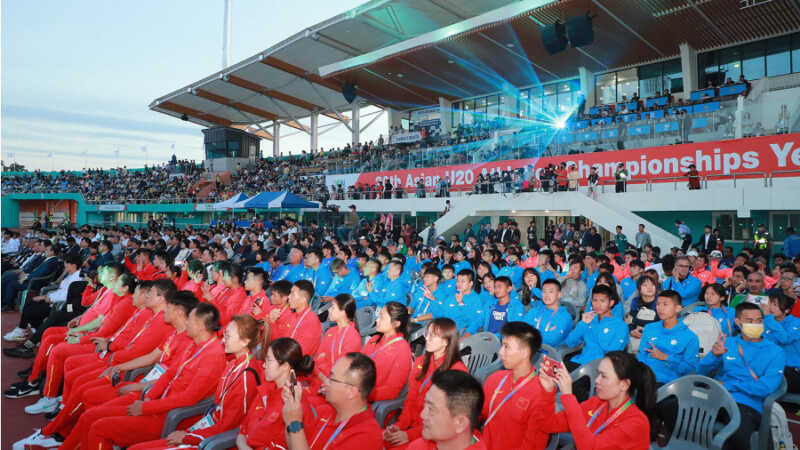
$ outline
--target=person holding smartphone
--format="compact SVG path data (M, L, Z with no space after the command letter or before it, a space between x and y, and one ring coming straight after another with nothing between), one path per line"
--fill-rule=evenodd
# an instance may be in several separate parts
M596 395L581 403L573 393L572 380L566 366L562 364L552 376L545 369L539 373L540 393L537 403L532 409L528 424L529 430L547 434L570 432L577 450L591 449L640 450L649 450L651 439L658 428L655 410L656 398L656 384L654 374L646 364L640 362L632 355L623 351L613 351L606 354L600 363L596 383ZM556 387L560 391L563 411L555 412ZM529 437L524 448L545 448L529 442Z

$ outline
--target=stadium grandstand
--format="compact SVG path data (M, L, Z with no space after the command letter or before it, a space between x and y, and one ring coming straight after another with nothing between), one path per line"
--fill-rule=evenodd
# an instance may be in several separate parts
M482 449L791 449L800 442L800 6L794 0L478 0L374 0L297 33L259 53L153 100L150 110L196 124L203 135L203 159L170 161L142 168L99 168L80 171L4 171L2 175L3 448L95 448ZM335 126L349 129L350 141L322 149L318 137ZM280 140L288 134L307 134L308 147L284 149ZM381 119L389 132L365 143L360 134Z

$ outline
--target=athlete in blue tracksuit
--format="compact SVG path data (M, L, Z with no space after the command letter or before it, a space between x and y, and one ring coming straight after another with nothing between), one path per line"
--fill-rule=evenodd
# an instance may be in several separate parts
M705 311L712 315L719 323L723 334L728 336L732 336L736 330L734 321L735 315L735 309L720 304L718 307L709 307L705 306L699 307L694 311Z
M742 329L742 335L733 337L721 336L710 352L697 363L697 372L705 376L718 369L714 379L722 383L738 404L741 418L740 426L727 441L725 448L748 449L751 434L759 427L762 413L771 414L763 410L763 400L780 386L786 362L786 357L783 350L771 340L763 338L764 324L763 314L757 305L749 303L742 303L736 307L736 325Z
M561 292L561 284L555 279L545 280L542 286L542 300L533 304L531 308L525 315L522 320L528 323L539 331L542 337L542 343L553 347L557 347L564 344L565 339L569 335L572 328L573 318L567 309L559 304Z
M702 282L697 278L690 274L686 278L680 279L676 275L665 280L662 285L662 288L676 291L681 295L683 306L685 306L698 301L698 296L702 288ZM679 270L678 267L680 260L676 263L675 271ZM687 260L685 264L689 264Z
M498 277L494 283L494 287L496 298L494 303L485 308L482 323L483 330L493 333L501 338L500 330L506 322L521 321L525 313L524 307L519 300L515 301L509 295L513 288L511 280L507 277Z
M405 305L407 304L407 296L410 289L410 285L408 279L402 276L402 264L398 261L392 261L388 264L389 268L386 274L386 278L379 286L374 288L367 297L367 304L371 304L379 308L383 307L387 303L391 301L395 301Z
M694 372L697 362L697 356L699 352L699 339L692 330L678 319L678 313L681 308L681 298L676 292L667 290L660 293L656 299L658 316L661 320L644 326L638 352L638 359L649 366L653 370L657 382L665 384L684 375Z
M582 365L603 357L606 353L616 350L625 350L629 337L629 328L623 319L610 312L615 302L610 286L600 285L594 288L592 292L592 302L594 309L593 314L585 312L582 319L569 334L565 341L566 345L573 347L583 343L582 351L570 359L573 364Z
M331 268L331 273L336 273L326 290L322 295L329 297L334 297L340 294L353 294L353 292L357 287L360 281L360 278L357 272L351 269L343 261L338 263L332 263Z

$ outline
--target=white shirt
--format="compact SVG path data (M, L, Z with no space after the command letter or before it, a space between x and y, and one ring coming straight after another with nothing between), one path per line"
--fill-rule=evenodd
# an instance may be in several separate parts
M51 303L56 304L64 303L67 299L68 289L71 283L76 281L80 281L81 277L81 272L82 271L78 270L72 274L65 276L61 282L58 289L49 293L48 296L50 299Z
M2 253L15 253L19 251L20 241L15 238L11 238L2 243Z

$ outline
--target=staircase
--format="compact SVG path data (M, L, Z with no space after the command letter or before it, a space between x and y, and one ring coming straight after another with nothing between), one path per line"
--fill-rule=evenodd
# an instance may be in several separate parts
M560 192L558 193L525 193L514 195L484 195L472 197L463 197L453 201L455 207L433 223L437 235L446 237L452 234L462 232L467 223L474 223L478 218L490 215L507 215L511 211L516 211L521 215L546 211L563 211L572 216L584 216L600 227L613 232L617 225L621 225L632 242L639 224L644 224L654 246L659 246L663 252L674 246L680 246L680 239L675 235L657 226L619 205L603 199L595 200L580 192ZM419 233L422 238L427 238L428 228ZM620 194L615 194L617 199Z

